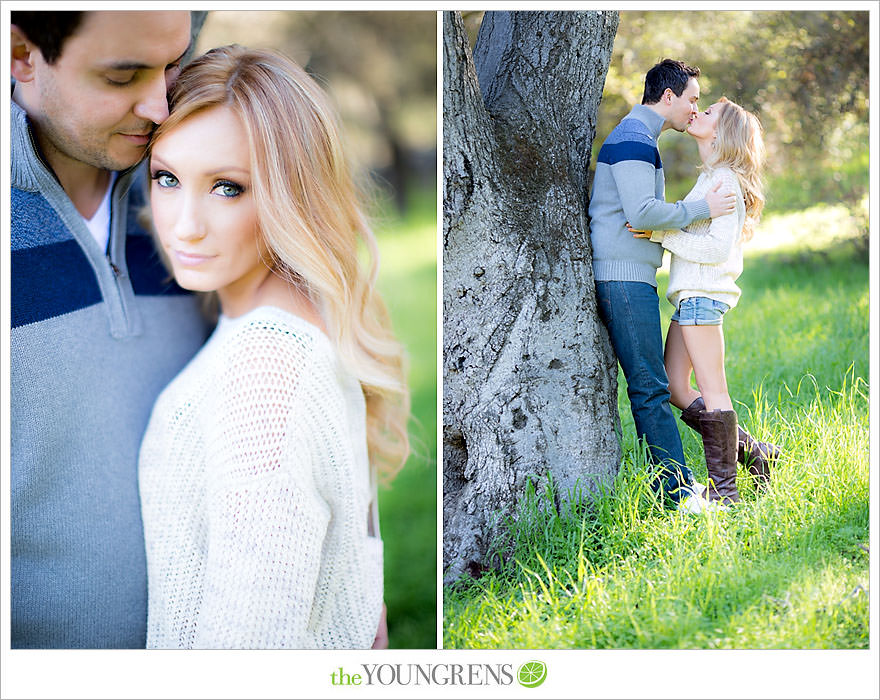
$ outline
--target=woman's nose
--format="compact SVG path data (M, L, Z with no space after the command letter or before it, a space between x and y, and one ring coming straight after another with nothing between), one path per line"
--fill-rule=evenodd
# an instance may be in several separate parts
M190 242L200 240L205 237L207 231L197 203L195 202L193 197L185 197L184 205L179 214L175 227L175 235L179 240Z

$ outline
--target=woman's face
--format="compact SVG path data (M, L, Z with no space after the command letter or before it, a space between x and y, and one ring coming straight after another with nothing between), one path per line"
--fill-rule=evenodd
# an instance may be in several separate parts
M195 291L217 291L223 307L253 290L269 271L260 255L256 209L251 183L251 165L246 133L238 116L227 107L219 106L196 113L154 142L150 162L152 215L160 241L170 260L176 280L184 288Z
M687 133L697 139L706 139L711 140L715 138L716 128L716 123L721 110L723 103L719 102L712 105L705 110L697 113L691 122L687 129Z

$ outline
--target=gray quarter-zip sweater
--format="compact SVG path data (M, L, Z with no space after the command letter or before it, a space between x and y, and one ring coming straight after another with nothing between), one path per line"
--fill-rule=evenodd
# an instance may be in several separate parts
M589 209L594 277L596 281L627 281L646 282L656 287L656 271L662 261L662 245L644 238L635 238L625 225L628 221L635 229L652 230L680 229L695 220L709 218L709 207L705 200L670 203L665 202L665 180L657 143L664 124L664 118L646 106L636 105L609 135L603 144L598 155Z
M195 297L174 285L155 252L150 235L137 222L144 201L138 168L120 174L113 186L111 205L111 231L107 250L102 250L52 173L41 158L24 109L11 102L11 329L10 333L11 647L68 648L144 647L146 629L146 579L145 554L137 484L137 454L155 398L202 345L207 331Z

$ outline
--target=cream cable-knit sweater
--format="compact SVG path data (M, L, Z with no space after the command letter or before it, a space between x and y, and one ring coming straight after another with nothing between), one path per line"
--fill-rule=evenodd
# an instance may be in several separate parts
M148 648L370 648L377 630L383 598L382 549L375 507L375 485L367 459L364 395L358 382L342 371L330 340L317 327L276 307L261 307L233 320L222 316L210 340L158 398L141 448L139 474L148 566Z
M725 166L709 171L704 171L683 201L701 200L721 180L724 184L722 191L733 189L736 194L735 212L725 216L694 221L682 230L661 232L656 230L650 238L672 253L667 298L677 309L683 299L699 296L711 298L734 308L741 293L735 282L743 270L742 242L741 235L745 219L745 206L741 188L735 173Z

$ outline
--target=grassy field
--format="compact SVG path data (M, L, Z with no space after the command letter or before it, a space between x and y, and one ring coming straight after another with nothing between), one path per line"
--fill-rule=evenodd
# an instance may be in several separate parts
M385 556L385 587L391 648L436 648L437 588L436 567L437 515L437 465L436 446L437 406L436 355L436 190L430 189L418 194L404 217L389 215L375 223L381 256L379 285L391 313L395 330L408 350L413 413L410 434L413 449L409 460L390 487L380 489L381 526Z
M869 367L868 264L858 226L860 211L833 228L843 217L829 205L803 212L768 216L747 252L740 304L725 317L728 383L741 423L754 434L783 446L785 452L767 492L758 494L745 471L738 473L742 502L730 511L697 518L662 509L651 491L643 452L635 445L632 420L622 378L619 396L625 458L614 486L592 502L560 513L546 507L546 494L532 494L522 505L524 515L497 548L511 554L503 569L444 590L444 648L608 648L621 649L868 648L869 481L868 378ZM705 482L706 471L699 436L680 423L685 453L699 480ZM661 270L659 278L664 330L673 309L664 298L668 275Z

